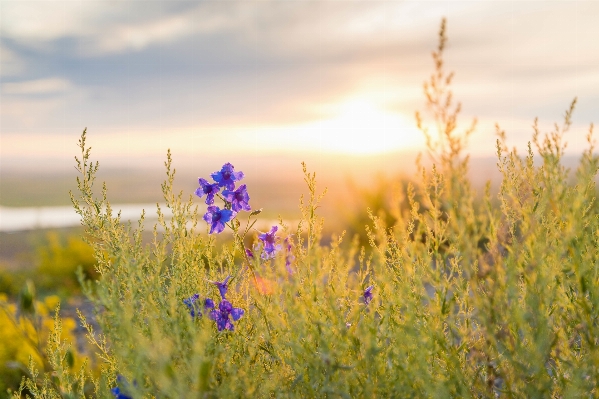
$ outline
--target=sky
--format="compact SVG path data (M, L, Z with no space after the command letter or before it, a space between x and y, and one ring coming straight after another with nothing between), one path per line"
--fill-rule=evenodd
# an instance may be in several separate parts
M126 166L163 163L167 147L178 157L199 163L241 154L256 161L268 156L289 156L333 159L338 156L376 156L401 151L423 151L425 141L415 126L414 112L424 108L422 85L433 71L431 52L435 49L441 18L446 17L448 42L445 58L447 68L455 72L454 97L462 103L461 126L467 126L474 116L480 121L467 149L475 156L492 156L495 152L495 122L505 129L511 144L525 149L535 116L545 131L560 120L574 97L579 98L572 130L566 138L572 155L585 148L585 138L590 122L599 122L599 1L271 1L267 0L223 1L54 1L0 0L0 169L6 173L21 170L72 170L77 140L85 126L96 158L109 165Z

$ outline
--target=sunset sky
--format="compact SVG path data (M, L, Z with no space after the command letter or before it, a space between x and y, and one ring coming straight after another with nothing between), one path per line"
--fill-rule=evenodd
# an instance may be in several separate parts
M422 151L424 140L415 128L414 111L423 108L422 84L433 70L431 51L435 48L441 17L447 17L449 42L446 54L447 68L456 72L454 95L463 105L463 127L475 116L481 121L468 146L473 155L485 156L494 154L494 123L499 122L506 130L511 144L523 146L530 138L532 121L538 116L544 129L559 121L574 96L579 97L572 133L567 137L571 154L581 150L590 121L599 122L599 1L342 1L16 1L0 0L0 167L4 172L25 167L71 169L78 136L86 126L97 158L114 163L162 162L167 147L176 155L197 159L242 154L258 158L266 154L370 155L401 150Z

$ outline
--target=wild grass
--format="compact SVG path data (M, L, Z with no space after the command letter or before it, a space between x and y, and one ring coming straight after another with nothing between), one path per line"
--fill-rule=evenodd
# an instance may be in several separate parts
M496 148L502 180L496 206L489 189L478 199L467 177L469 159L465 153L466 141L474 126L458 131L459 104L455 104L451 92L452 74L446 73L443 62L446 39L444 22L434 56L435 70L424 89L431 118L419 114L416 119L427 138L428 152L435 165L428 170L421 165L415 183L394 191L390 205L371 213L366 230L367 246L341 232L331 237L329 245L321 245L324 220L317 214L322 193L313 174L303 168L308 194L300 199L301 221L296 225L279 224L280 245L288 241L272 259L262 259L257 232L243 233L246 225L242 214L230 223L235 239L223 243L204 233L206 227L193 196L172 190L175 173L169 153L162 190L173 219L160 218L152 244L142 245L143 214L137 226L123 223L111 209L105 188L96 196L94 186L98 164L91 162L85 131L80 140L81 154L77 161L79 195L73 195L73 206L81 216L86 238L96 252L98 280L82 280L85 293L95 303L100 332L95 330L81 317L101 364L101 376L71 369L63 342L55 334L50 349L55 374L41 380L33 367L16 398L26 390L34 397L226 398L231 397L474 397L596 397L599 380L599 252L597 248L599 233L595 180L599 162L593 151L592 126L588 135L589 146L573 176L562 165L564 137L570 126L574 104L566 111L563 123L545 135L534 128L532 140L523 155L506 147L506 135L498 126ZM202 316L193 318L183 300L197 293L203 305L205 298L219 299L216 282L230 276L227 301L246 312L228 329L219 330L208 309L199 306ZM431 119L438 134L432 134L424 122ZM254 248L254 257L246 256L245 247Z

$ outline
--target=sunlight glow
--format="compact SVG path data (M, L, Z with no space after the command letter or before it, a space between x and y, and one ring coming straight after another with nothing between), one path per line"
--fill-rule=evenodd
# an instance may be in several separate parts
M354 98L332 106L329 112L332 117L318 121L289 126L278 126L258 127L252 132L255 139L255 145L263 151L319 151L351 155L369 155L422 148L424 141L422 133L416 129L415 123L400 114L384 110L365 98ZM248 134L244 134L246 141ZM240 134L237 139L242 139Z
M424 147L424 138L412 120L398 113L385 110L366 97L355 97L349 100L336 104L325 110L330 117L321 120L291 125L229 126L199 128L189 127L171 129L137 130L106 129L101 131L92 130L95 155L101 159L114 159L129 162L150 157L159 158L164 157L166 147L179 156L221 156L232 153L254 155L274 153L321 152L336 154L364 156L406 150L418 150ZM74 152L75 132L58 134L30 134L38 145L31 147L30 140L23 140L19 134L4 134L2 140L2 156L17 160L25 153L41 158L71 158Z
M340 105L337 117L319 123L319 137L322 150L359 155L363 155L388 152L399 150L412 149L422 144L422 133L417 130L414 122L408 122L402 115L383 110L375 106L372 102L360 98L347 101Z

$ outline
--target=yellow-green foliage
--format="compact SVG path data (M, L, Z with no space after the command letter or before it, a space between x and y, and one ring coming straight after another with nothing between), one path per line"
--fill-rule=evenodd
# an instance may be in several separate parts
M0 398L6 397L6 389L17 389L22 378L25 374L28 366L32 361L36 367L40 367L45 370L52 370L52 366L47 357L46 350L49 333L55 330L56 319L51 315L58 306L59 298L53 295L45 297L43 301L33 300L29 310L8 301L8 299L4 294L0 294ZM60 335L62 339L74 342L75 337L73 331L76 326L76 321L71 318L64 318L61 323ZM82 362L82 357L74 351L73 355L74 363L80 366Z
M95 261L93 249L84 241L79 237L75 235L64 236L55 231L51 231L46 234L44 243L37 248L38 266L38 274L37 279L42 286L55 288L59 287L64 291L70 294L79 288L76 275L77 268L81 267L88 278L95 276Z
M143 214L136 229L121 222L108 203L105 186L100 197L94 194L93 185L98 166L91 163L85 130L79 143L83 155L77 160L79 196L72 198L98 262L99 280L86 282L83 289L97 307L101 333L95 332L82 317L89 338L103 362L101 379L80 375L79 381L92 381L97 398L111 398L115 386L135 398L196 398L265 397L313 398L388 397L396 398L599 397L599 221L595 198L595 180L599 162L593 151L592 127L588 137L589 149L581 158L579 169L571 177L561 165L564 133L569 129L573 103L562 126L543 136L535 128L532 142L524 158L506 148L505 135L498 127L497 156L502 179L496 207L488 186L483 199L478 201L467 177L468 157L463 154L467 138L474 126L462 132L456 131L460 106L453 103L450 87L452 76L444 71L445 24L441 27L439 49L434 53L435 71L425 88L427 103L439 135L430 134L421 115L416 118L427 139L429 153L435 165L429 170L420 165L418 180L388 210L395 223L389 228L385 212L371 216L367 229L368 247L360 246L358 237L346 239L343 232L332 237L330 246L321 245L323 220L316 214L321 196L316 187L316 176L303 169L309 196L300 198L301 220L296 226L281 225L281 235L291 240L291 254L286 247L271 261L245 255L244 240L255 239L237 218L228 223L234 239L223 243L208 235L193 198L172 192L174 172L169 151L163 193L173 217L168 221L160 208L153 244L142 245ZM234 276L226 299L246 312L231 331L219 331L208 316L193 318L182 301L196 293L216 300L218 292L212 281L221 281L228 275ZM63 363L55 361L57 384L25 382L36 397L57 397L59 390L73 394L71 373L63 373ZM368 304L363 293L371 284L373 297ZM57 359L65 351L54 344Z

